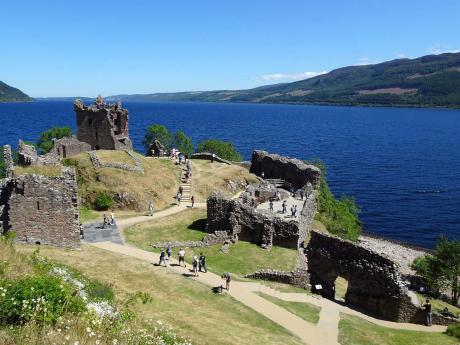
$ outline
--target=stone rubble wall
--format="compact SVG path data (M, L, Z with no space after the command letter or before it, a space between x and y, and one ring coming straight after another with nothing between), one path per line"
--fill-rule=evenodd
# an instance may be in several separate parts
M18 149L18 160L20 165L24 166L37 165L38 161L38 155L34 146L25 144L22 140L19 140Z
M281 271L269 269L262 269L257 271L250 274L245 275L245 278L256 279L271 281L281 283L288 284L306 289L310 288L308 277L304 272L300 271Z
M3 157L5 165L6 175L7 178L12 178L14 175L14 162L13 160L11 146L9 145L4 145L3 148Z
M77 155L81 153L91 151L91 145L87 143L78 140L74 135L70 137L66 137L59 139L54 139L53 142L54 143L53 148L51 152L58 156L61 159L63 159Z
M74 168L64 167L60 177L48 177L40 175L21 175L2 183L1 193L5 206L3 213L3 232L12 231L16 233L15 240L22 243L33 244L43 244L64 247L79 247L80 243L79 232L79 220L76 177Z
M144 170L141 162L139 158L129 150L125 150L126 154L128 154L133 160L134 166L119 162L112 162L102 163L99 158L96 151L90 151L88 152L91 161L95 169L104 168L114 168L123 170L133 172L144 174Z
M302 161L297 159L293 159L276 154L270 154L265 151L254 150L252 156L252 160L250 172L260 176L264 173L264 178L269 179L281 179L291 184L296 189L305 188L309 183L316 189L319 185L321 171L320 169L312 165L307 164Z
M195 153L190 156L191 159L195 159L210 160L211 162L212 157L212 153L206 152L202 152L198 153ZM233 164L230 161L223 159L216 155L215 154L214 161L217 162L224 163L229 165Z

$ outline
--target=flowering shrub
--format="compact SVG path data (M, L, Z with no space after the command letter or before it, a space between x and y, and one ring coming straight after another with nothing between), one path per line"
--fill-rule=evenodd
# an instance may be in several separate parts
M31 276L17 280L5 280L0 283L0 323L5 323L10 324L21 323L32 320L40 322L55 322L62 315L67 312L78 313L86 309L82 299L74 295L72 288L57 277L47 276Z

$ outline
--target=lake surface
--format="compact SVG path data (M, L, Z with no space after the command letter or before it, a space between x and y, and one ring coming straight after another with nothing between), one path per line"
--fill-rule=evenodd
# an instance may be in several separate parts
M195 144L204 139L213 138L232 141L247 160L253 149L261 149L303 159L321 158L327 166L329 184L337 197L343 194L354 195L362 211L360 215L365 231L420 246L432 247L441 233L451 237L459 237L460 227L460 110L308 106L199 103L166 103L124 103L130 114L130 135L137 150L144 151L141 143L146 126L155 123L165 124L171 131L182 130L193 139ZM75 131L75 118L72 102L35 102L31 103L0 103L0 144L12 143L15 147L19 138L35 141L41 132L53 126L71 126Z

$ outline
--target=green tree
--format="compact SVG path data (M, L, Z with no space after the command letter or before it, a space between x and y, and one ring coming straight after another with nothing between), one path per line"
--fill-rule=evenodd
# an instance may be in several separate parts
M6 169L4 159L3 153L1 153L0 156L0 179L6 177Z
M215 154L221 158L232 161L241 161L241 154L239 153L231 142L226 142L218 140L210 139L212 140L206 140L199 143L197 152L207 152Z
M142 142L146 150L148 149L149 145L154 143L157 139L166 149L170 148L172 139L171 135L166 127L162 125L158 124L153 124L147 128L146 133Z
M181 153L185 154L190 155L193 153L194 149L193 143L191 138L185 135L185 133L181 131L179 131L174 135L173 144Z
M70 128L68 127L54 127L44 132L42 132L37 142L37 146L40 150L42 153L46 153L50 152L53 147L53 143L52 139L59 139L64 137L68 137L72 136L72 132Z
M326 227L329 232L343 238L353 241L357 241L361 233L361 223L358 216L359 210L354 198L349 196L342 196L339 200L334 196L328 184L327 179L326 167L322 161L317 160L309 164L312 164L316 166L321 170L320 185L318 197L318 207L319 219Z
M460 240L450 240L443 236L438 239L433 255L428 255L417 259L412 263L412 267L422 278L430 291L437 293L445 289L449 289L451 293L452 303L457 306L458 302L460 289Z

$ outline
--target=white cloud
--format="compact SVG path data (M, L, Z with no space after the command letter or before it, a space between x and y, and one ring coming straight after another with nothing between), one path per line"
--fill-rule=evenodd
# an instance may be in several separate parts
M430 54L432 54L437 55L445 53L459 53L460 51L460 49L450 49L445 46L441 45L436 45L432 47L431 47L426 51Z
M323 74L327 73L327 71L316 72L312 71L306 71L308 72L295 73L291 74L281 73L277 73L264 75L260 78L264 81L293 81L306 79L314 77Z
M400 53L402 54L397 54L396 57L398 59L408 58L407 57L404 53Z

